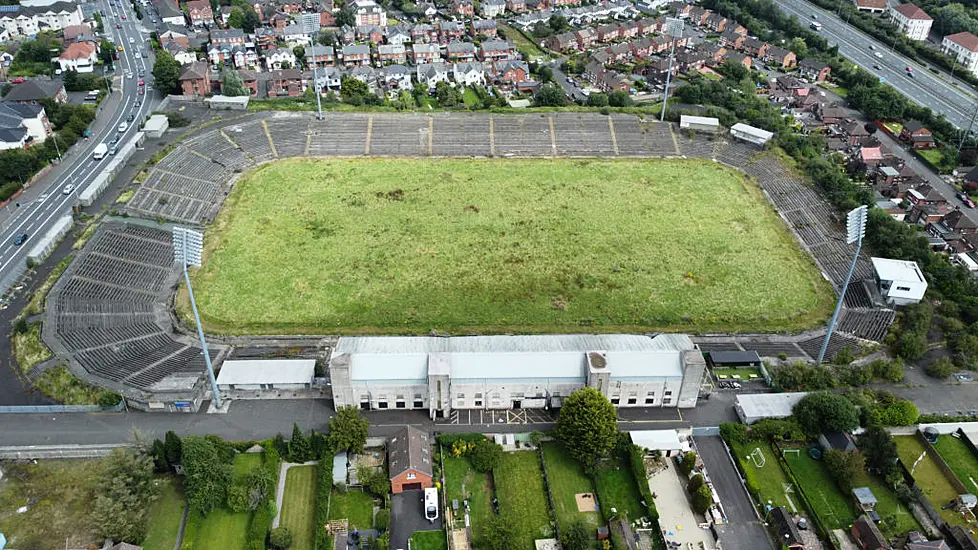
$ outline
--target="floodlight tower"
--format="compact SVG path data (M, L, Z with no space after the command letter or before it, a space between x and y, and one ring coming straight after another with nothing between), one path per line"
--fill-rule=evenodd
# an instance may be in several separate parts
M183 271L198 334L203 353L211 387L214 403L217 409L221 409L221 400L204 334L202 328L188 272L188 264L201 268L202 262L202 251L203 237L202 233L183 227L173 227L173 236L174 261L181 264Z
M682 19L676 18L666 18L666 35L671 37L671 47L663 100L663 105L660 114L660 121L664 121L665 116L669 90L671 79L671 73L674 60L675 46L677 40L682 37L684 30L684 23Z
M861 250L868 213L868 207L864 205L851 210L847 215L847 244L857 243L856 249L833 314L829 322L827 333L823 341L817 360L818 366L822 363L837 320Z

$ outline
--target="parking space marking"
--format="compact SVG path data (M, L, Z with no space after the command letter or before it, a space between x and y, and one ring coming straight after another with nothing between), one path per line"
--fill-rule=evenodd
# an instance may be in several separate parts
M267 122L263 119L261 123L272 153L275 158L278 158L279 156L272 137L268 128Z

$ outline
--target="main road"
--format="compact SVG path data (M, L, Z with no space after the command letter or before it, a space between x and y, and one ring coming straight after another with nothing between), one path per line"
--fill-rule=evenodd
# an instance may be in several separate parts
M806 25L815 20L813 14L822 25L821 34L832 44L838 45L840 54L871 73L883 78L890 85L916 103L931 108L934 112L945 115L950 122L959 128L966 128L975 110L977 97L974 89L946 73L934 74L927 67L893 51L889 46L880 42L845 22L833 13L822 9L804 0L773 0L786 14L796 16L801 24ZM913 78L906 75L906 67L912 68Z
M94 180L109 161L109 156L97 161L92 157L97 144L108 143L116 136L121 144L134 137L139 124L158 102L153 91L140 96L138 81L143 80L148 88L151 84L152 57L142 57L142 52L152 56L149 40L149 31L135 18L129 0L99 0L99 7L103 14L105 34L124 50L119 55L113 92L103 99L103 107L91 127L92 133L90 138L75 145L60 165L19 197L20 207L8 206L13 212L9 219L5 221L0 239L0 294L14 285L26 269L26 256L36 240L41 238L57 219L71 212L79 193ZM27 241L19 246L14 244L17 236L28 235ZM121 123L126 122L131 116L133 120L125 131L118 132ZM146 74L142 77L138 76L140 71Z

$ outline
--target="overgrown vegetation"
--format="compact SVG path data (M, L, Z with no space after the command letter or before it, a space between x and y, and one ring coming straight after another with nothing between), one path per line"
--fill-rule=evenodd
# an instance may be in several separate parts
M104 407L118 406L122 400L122 396L113 391L88 384L74 376L67 366L59 365L46 370L32 382L33 386L43 394L65 405L96 405Z
M37 364L50 358L53 354L41 340L41 323L33 323L28 325L23 321L16 323L11 338L11 346L16 363L23 373L29 373Z

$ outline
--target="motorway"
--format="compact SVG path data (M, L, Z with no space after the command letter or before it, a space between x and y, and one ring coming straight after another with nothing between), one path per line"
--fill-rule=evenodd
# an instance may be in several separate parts
M154 108L159 101L151 90L144 97L138 94L139 71L144 71L147 88L152 85L152 57L143 58L139 52L144 49L149 56L153 55L149 43L149 31L136 18L128 1L99 0L99 6L104 15L105 34L123 49L117 61L112 93L104 99L98 116L91 126L92 134L90 138L78 142L65 157L63 162L19 197L20 207L9 206L13 211L9 219L5 221L0 246L0 292L6 292L19 278L26 269L26 257L36 240L41 238L56 220L70 212L78 196L110 160L108 156L99 161L93 160L93 152L98 143L108 143L118 135L120 144L132 138L138 130L138 125ZM117 132L120 123L125 122L131 114L134 120L124 132ZM23 233L29 235L26 243L15 247L14 240ZM63 192L69 184L75 187L67 193Z
M881 77L901 93L916 103L929 107L937 113L944 114L950 122L960 128L967 128L975 108L975 95L969 85L952 78L946 72L936 76L923 65L901 55L852 26L848 25L833 13L824 10L804 0L773 0L787 14L796 16L801 24L806 25L813 21L812 14L817 14L817 21L823 25L821 33L830 43L838 45L840 54L868 71ZM905 68L909 66L913 69L914 78L907 77ZM878 64L881 70L873 68Z

